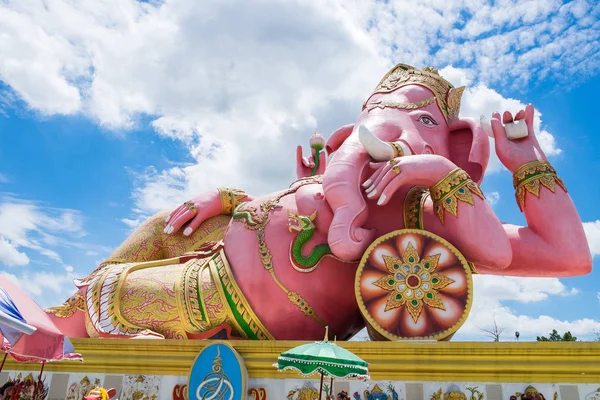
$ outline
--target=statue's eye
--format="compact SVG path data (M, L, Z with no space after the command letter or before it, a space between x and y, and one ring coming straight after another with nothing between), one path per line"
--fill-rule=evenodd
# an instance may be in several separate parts
M438 124L433 118L429 116L424 115L419 118L419 121L425 125L429 126L438 125Z

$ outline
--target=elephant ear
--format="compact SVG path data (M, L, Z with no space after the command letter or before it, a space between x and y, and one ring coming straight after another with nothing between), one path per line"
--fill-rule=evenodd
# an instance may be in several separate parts
M342 127L333 132L327 141L326 146L326 151L328 156L329 156L338 149L351 134L355 125L353 124L342 126Z
M449 124L450 131L449 142L450 159L459 167L466 171L477 184L481 185L489 161L490 153L490 143L487 135L480 122L470 118L461 118L453 121Z

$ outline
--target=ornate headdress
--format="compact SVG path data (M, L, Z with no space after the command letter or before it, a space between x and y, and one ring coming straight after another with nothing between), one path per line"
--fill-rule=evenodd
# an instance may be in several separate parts
M437 103L440 109L447 121L457 118L460 110L460 104L462 95L465 87L456 88L446 80L440 76L438 70L432 67L426 67L421 70L405 64L398 64L386 74L369 97L370 98L377 93L389 93L403 86L410 85L420 85L425 87L433 92ZM368 98L363 105L363 110L367 107Z

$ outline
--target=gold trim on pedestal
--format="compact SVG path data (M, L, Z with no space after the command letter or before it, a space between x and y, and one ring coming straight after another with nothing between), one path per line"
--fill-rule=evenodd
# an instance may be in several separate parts
M338 345L351 351L369 363L369 371L373 381L390 380L419 381L471 382L599 383L600 381L600 342L448 342L430 343L408 342L337 342ZM144 374L187 376L194 360L203 348L214 341L178 340L84 339L71 339L76 351L84 356L84 363L67 361L46 364L45 371L81 373ZM276 378L303 379L292 371L278 372L273 366L280 353L307 342L242 340L228 342L243 356L250 378ZM39 364L18 364L8 357L4 370L39 371Z

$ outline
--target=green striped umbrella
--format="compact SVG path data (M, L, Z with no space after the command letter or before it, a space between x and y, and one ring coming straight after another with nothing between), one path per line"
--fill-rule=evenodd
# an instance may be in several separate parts
M328 328L326 328L326 335L323 341L305 344L294 348L280 354L278 361L274 366L280 371L289 370L294 370L305 376L309 376L318 373L321 375L321 389L324 376L347 379L369 379L368 363L351 352L328 341L327 336Z

